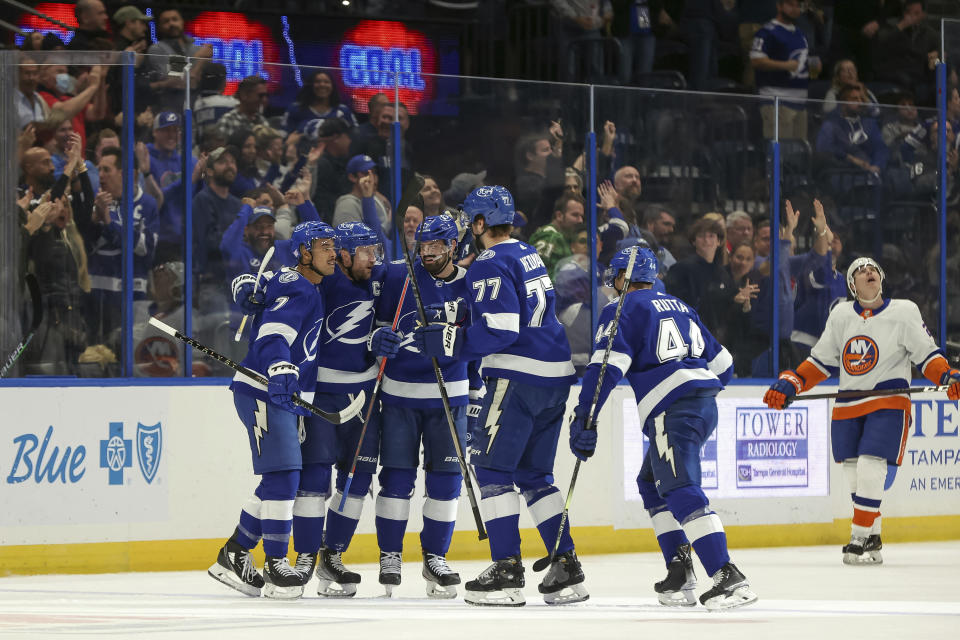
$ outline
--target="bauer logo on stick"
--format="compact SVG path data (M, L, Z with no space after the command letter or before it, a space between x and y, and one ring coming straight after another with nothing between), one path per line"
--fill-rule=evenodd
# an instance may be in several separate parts
M844 346L842 356L843 369L850 375L857 376L865 374L872 370L877 364L879 357L877 344L872 338L862 335L851 337Z

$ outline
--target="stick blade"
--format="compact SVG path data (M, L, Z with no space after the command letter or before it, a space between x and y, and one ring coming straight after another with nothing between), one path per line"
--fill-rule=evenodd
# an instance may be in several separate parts
M148 323L158 329L171 336L175 336L176 332L174 328L167 324L152 316L148 321Z
M539 559L533 563L532 567L534 572L541 572L549 566L552 561L552 556L546 556Z

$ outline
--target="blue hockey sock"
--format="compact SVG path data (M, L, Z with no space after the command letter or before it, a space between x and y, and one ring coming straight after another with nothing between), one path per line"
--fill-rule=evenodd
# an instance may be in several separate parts
M677 521L679 521L709 576L711 576L729 561L726 537L721 520L708 506L708 501L701 488L695 485L688 485L673 490L665 498L670 510Z
M330 549L341 552L345 551L348 547L356 529L363 507L363 501L369 487L372 477L372 473L356 472L354 477L342 511L340 505L342 498L342 489L345 479L345 474L339 474L337 483L338 489L329 504L324 542L325 546Z
M331 469L329 465L306 464L301 471L300 484L294 504L293 513L293 538L295 551L299 553L317 553L323 544L324 519L326 508L326 501L330 491Z
M520 554L519 514L520 506L520 497L514 489L511 474L476 467L476 474L481 496L481 509L489 538L492 560L496 561Z
M680 545L689 542L679 523L670 511L665 499L659 495L654 482L637 477L638 488L644 507L651 517L653 528L667 566L671 561Z
M379 476L381 488L376 501L376 515L375 522L378 544L381 551L390 552L402 552L403 539L409 517L410 499L413 493L416 475L416 469L401 469L384 467Z
M552 485L536 489L523 491L523 496L527 503L529 512L538 530L548 552L552 552L557 540L557 536L563 511L564 501L558 489ZM568 518L560 535L560 543L557 549L557 553L564 553L573 549L574 545L570 532L570 522Z
M240 516L238 525L232 538L245 549L253 549L259 542L262 536L261 512L262 502L260 497L261 489L259 485L254 493L243 505Z
M654 531L666 564L668 565L676 554L677 549L680 545L688 543L687 536L665 504L656 511L650 510Z
M450 545L456 521L458 498L460 494L461 477L459 473L428 472L425 479L427 497L423 506L423 526L420 537L422 548L427 552L440 555L446 555Z
M288 551L292 522L294 500L299 479L299 470L280 471L264 473L261 482L261 515L263 546L266 555L272 557L285 557Z

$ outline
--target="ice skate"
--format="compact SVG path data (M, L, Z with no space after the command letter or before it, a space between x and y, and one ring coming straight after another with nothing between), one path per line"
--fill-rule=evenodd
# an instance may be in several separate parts
M852 536L850 542L843 547L843 563L849 565L869 565L880 564L883 562L881 553L882 543L880 536L877 534L873 534L865 538L864 537Z
M517 555L496 561L480 574L477 579L467 582L465 586L464 601L470 604L484 606L522 606L526 603L521 589L525 586L524 569L521 562L521 557Z
M448 599L457 597L456 585L461 583L460 576L449 567L444 556L423 551L423 567L422 574L426 582L426 593L428 597L438 599Z
M316 573L319 580L318 595L328 597L351 597L355 595L357 589L357 585L362 580L360 575L347 569L343 564L341 557L341 553L324 547L320 550Z
M691 553L691 548L689 544L682 544L677 549L667 568L667 575L665 579L656 583L654 587L660 603L666 606L696 606L697 600L694 591L697 583Z
M380 564L379 583L385 587L385 597L392 597L393 588L401 583L401 576L402 558L400 552L388 552L380 551Z
M700 596L700 601L709 611L719 611L747 605L757 601L758 597L749 587L749 583L745 577L733 563L728 562L713 575L713 587Z
M575 551L571 550L554 557L543 581L538 585L538 589L544 596L544 600L547 604L554 605L566 604L584 601L590 597L583 584L585 577Z
M264 579L257 571L250 551L241 546L231 538L221 549L218 555L217 560L208 570L209 575L220 582L249 596L259 597L264 584Z
M318 552L300 552L297 556L294 568L306 577L304 584L306 584L310 579L316 566L318 556Z
M310 578L309 574L304 575L290 565L287 557L269 557L265 558L264 571L264 582L263 595L268 598L281 599L296 599L302 596L305 584Z

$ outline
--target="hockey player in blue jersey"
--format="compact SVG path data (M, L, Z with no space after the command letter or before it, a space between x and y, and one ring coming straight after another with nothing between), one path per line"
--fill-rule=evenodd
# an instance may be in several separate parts
M455 524L462 477L433 368L429 361L420 356L411 336L419 318L416 300L409 292L403 298L396 331L403 337L398 355L386 364L381 392L383 429L380 446L380 491L376 504L376 527L380 553L380 582L386 586L388 596L401 579L401 554L422 446L426 489L420 538L423 555L423 576L427 582L427 596L435 598L454 598L461 577L447 566L446 558ZM427 217L417 228L416 260L413 267L427 313L445 321L448 310L453 322L466 308L465 268L454 265L458 234L457 222L449 215ZM440 364L459 441L465 443L468 396L467 361L443 357ZM405 260L389 264L378 306L378 324L388 325L396 313L408 273Z
M297 246L297 267L283 268L266 284L263 307L253 318L249 350L242 365L269 378L266 388L238 373L231 385L237 412L248 433L254 473L262 477L258 487L242 508L238 526L207 573L217 580L248 595L262 595L275 598L298 598L311 575L290 566L286 556L294 512L294 505L302 469L300 416L306 413L290 400L296 393L309 402L315 390L318 342L324 316L323 299L317 285L335 271L335 232L330 226L319 222L309 222L297 226L291 235ZM266 557L263 577L256 571L250 551L262 537Z
M708 574L714 578L713 586L700 597L700 602L713 611L751 604L757 599L743 574L730 562L723 525L701 489L700 449L717 426L716 395L732 375L732 356L703 325L694 309L675 297L651 289L657 279L658 267L655 255L647 248L621 250L611 261L606 283L622 292L631 250L638 251L609 357L592 425L586 424L617 306L613 301L601 311L594 353L584 375L579 400L570 424L570 448L583 461L595 451L597 436L595 418L611 390L625 377L637 395L639 419L650 442L636 483L650 517L668 568L668 577L654 586L661 604L672 606L695 606L694 588L696 583L690 551L691 543Z
M306 419L306 438L302 445L304 468L293 514L294 548L298 553L297 568L310 574L315 564L319 581L318 594L330 597L349 597L355 594L360 575L346 569L340 555L348 548L362 512L363 503L377 465L380 424L379 409L375 406L364 437L353 480L342 511L340 507L343 489L359 439L364 419L360 416L335 426L315 415ZM336 227L338 245L337 270L320 284L327 315L319 339L317 378L319 388L313 403L323 410L338 411L346 407L361 390L370 394L378 372L377 356L390 357L396 355L401 338L388 327L374 328L374 306L380 290L383 269L382 250L377 234L363 223L347 222ZM329 503L332 469L337 467L336 492Z
M497 186L476 188L466 199L462 209L471 217L473 234L482 252L468 268L466 279L471 322L465 329L452 324L432 324L414 332L418 347L427 356L460 358L465 361L481 360L482 372L487 381L484 402L468 449L481 493L481 504L494 563L476 579L465 584L465 601L477 605L523 606L524 573L520 553L518 486L548 550L552 548L558 534L564 500L553 483L553 464L569 391L576 378L565 333L555 314L553 285L541 260L533 247L510 237L515 213L512 196L505 188ZM567 527L554 560L539 589L549 605L587 600L583 573Z

